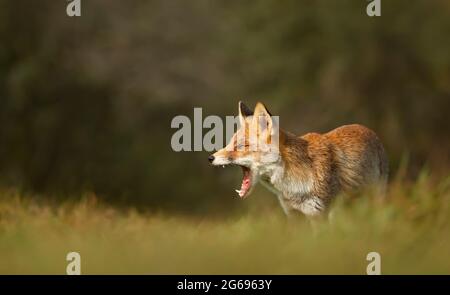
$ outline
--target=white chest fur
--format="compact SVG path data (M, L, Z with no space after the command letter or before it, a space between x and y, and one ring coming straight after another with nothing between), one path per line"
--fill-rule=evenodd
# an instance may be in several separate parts
M261 171L260 179L262 184L278 196L281 205L286 213L294 210L299 211L307 215L316 215L323 209L323 205L320 199L313 196L312 189L313 191L313 185L312 178L308 178L300 179L286 173L284 167L282 164L275 165L268 167Z

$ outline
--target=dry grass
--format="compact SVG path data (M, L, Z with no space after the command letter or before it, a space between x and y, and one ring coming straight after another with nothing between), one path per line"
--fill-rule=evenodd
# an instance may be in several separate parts
M12 190L3 190L0 194L0 274L64 274L66 266L65 256L70 250L81 253L82 273L87 274L226 274L365 274L367 252L378 251L382 258L382 273L387 274L409 274L450 273L450 177L433 182L425 173L413 183L396 180L390 185L388 196L384 202L377 201L373 196L366 196L349 203L342 202L335 203L336 215L332 225L323 224L315 235L306 221L290 222L277 212L260 214L247 213L242 216L219 220L206 217L198 218L163 215L140 214L133 210L121 211L96 202L94 197L87 195L83 202L55 205L39 203Z

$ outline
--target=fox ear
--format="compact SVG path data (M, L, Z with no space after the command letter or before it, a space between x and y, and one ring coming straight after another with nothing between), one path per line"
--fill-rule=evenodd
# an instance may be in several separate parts
M256 105L254 112L254 116L253 120L257 123L261 131L264 131L265 129L269 129L269 131L272 127L272 121L271 114L267 109L263 103L259 102Z
M252 116L253 114L253 112L241 101L239 101L239 117L241 125L242 126L244 126L246 116Z

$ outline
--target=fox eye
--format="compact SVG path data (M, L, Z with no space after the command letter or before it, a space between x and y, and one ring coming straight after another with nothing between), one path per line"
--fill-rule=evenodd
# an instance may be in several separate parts
M237 146L237 150L238 149L248 148L249 146L249 144L238 144Z

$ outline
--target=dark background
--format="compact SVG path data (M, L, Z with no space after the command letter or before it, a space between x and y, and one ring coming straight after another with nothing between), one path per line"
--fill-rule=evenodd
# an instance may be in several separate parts
M257 100L264 102L274 115L279 115L282 128L301 134L312 131L325 132L340 125L357 122L366 125L376 131L386 146L393 176L402 160L408 162L407 176L414 177L424 166L436 176L448 173L450 142L450 2L445 0L410 1L404 0L382 1L382 16L370 18L366 14L367 0L278 1L154 1L82 0L82 16L69 18L66 14L67 0L0 0L0 185L33 192L43 198L50 196L59 200L77 197L81 192L92 191L111 204L130 205L143 208L201 214L208 212L227 212L236 208L234 188L239 186L240 172L236 169L217 170L208 166L207 152L173 152L169 143L174 130L169 127L175 115L193 116L193 107L202 107L204 116L213 114L223 117L237 114L237 102L242 99L252 107Z

